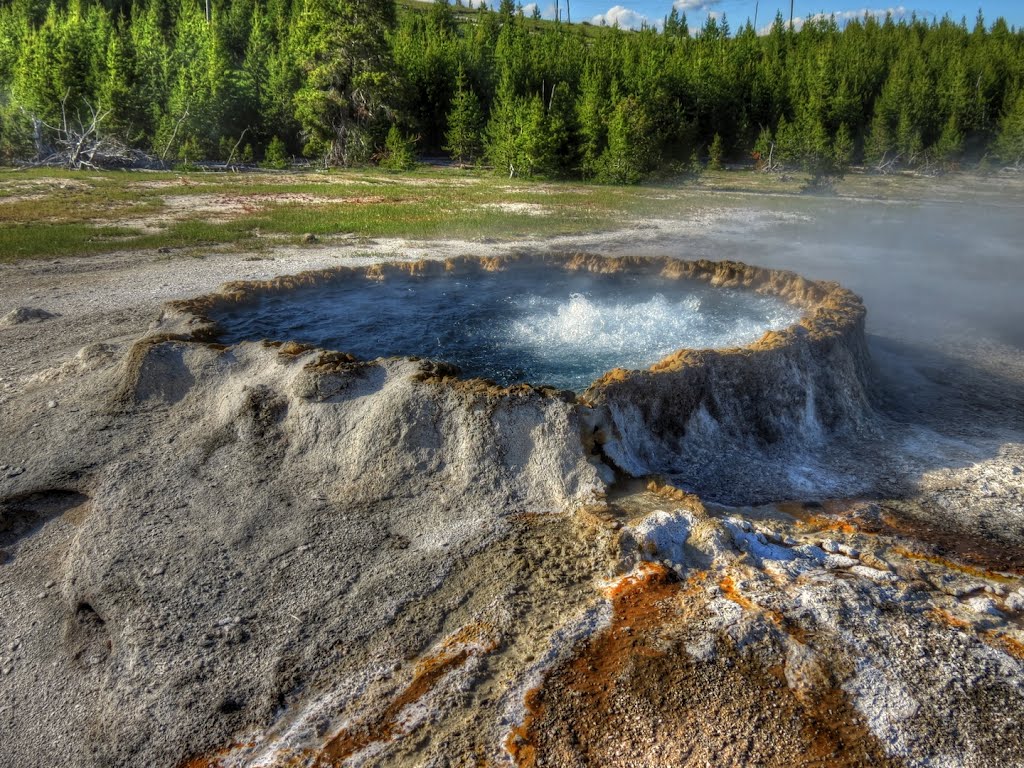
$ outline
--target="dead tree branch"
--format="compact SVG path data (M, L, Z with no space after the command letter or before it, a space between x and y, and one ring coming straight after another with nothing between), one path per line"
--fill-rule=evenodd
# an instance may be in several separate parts
M234 157L245 136L249 129L248 125L241 133L238 140L233 147L231 152L226 162L227 169L230 169Z
M883 175L888 175L896 171L902 154L898 152L889 159L888 152L882 152L884 153L875 167L875 171Z
M67 106L68 92L61 101L61 123L55 126L39 121L39 125L47 129L52 135L51 153L39 161L38 165L61 166L76 170L87 168L98 170L104 168L132 164L137 158L135 153L121 141L102 130L104 120L110 115L110 110L97 109L85 101L87 113L84 119L80 110L75 120L69 116Z

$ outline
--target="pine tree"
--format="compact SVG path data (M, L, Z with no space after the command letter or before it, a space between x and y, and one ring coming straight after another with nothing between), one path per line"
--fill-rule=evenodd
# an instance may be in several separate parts
M134 55L134 64L136 73L135 94L140 106L139 123L140 145L154 149L155 128L165 111L169 96L168 69L170 56L160 24L161 5L154 0L150 0L143 11L136 5L130 27L130 42Z
M278 31L277 47L272 47L267 60L267 76L266 87L260 91L260 114L267 131L274 134L292 151L297 153L302 146L299 139L300 127L295 115L295 96L302 84L303 74L297 63L292 40L293 36L287 28Z
M389 129L384 146L384 152L379 165L385 169L400 171L413 169L416 165L413 140L402 132L397 125L392 124Z
M864 150L865 160L872 165L880 166L895 159L896 152L894 138L885 116L877 111L871 123Z
M136 145L144 142L147 125L145 104L140 100L140 92L135 64L135 58L130 36L118 29L110 37L107 50L104 76L100 84L98 99L99 108L109 111L105 126L108 131L125 141Z
M591 63L586 70L581 84L580 95L577 104L577 117L579 128L579 150L582 174L586 178L594 178L600 171L600 158L607 144L607 106L609 98L608 88L603 77L596 64Z
M720 170L724 167L722 163L724 151L722 138L719 133L715 133L708 152L708 168L712 170Z
M854 152L854 142L852 134L846 123L841 123L833 141L832 148L832 160L836 173L843 174L848 170L853 160Z
M785 116L781 116L775 135L777 159L780 163L797 163L801 161L803 156L802 144L799 131L796 124L787 120Z
M778 161L775 151L775 145L774 138L770 130L766 127L762 127L755 142L752 154L758 170L765 170L769 171L774 170L774 166Z
M939 137L934 147L935 153L938 159L947 165L955 165L963 150L964 140L963 135L960 131L956 114L951 114L947 120Z
M521 158L522 175L528 177L547 174L552 170L554 160L547 116L543 101L539 96L533 96L521 106L523 112L522 119Z
M283 169L288 166L289 160L287 149L284 142L278 137L274 136L270 141L266 149L262 166L274 169Z
M568 85L560 82L554 85L550 94L547 118L547 134L549 143L547 172L561 176L571 175L576 169L578 164L578 149L579 139L574 99Z
M322 158L327 165L349 165L368 159L373 143L372 130L375 124L388 117L393 109L396 87L393 59L387 44L387 35L395 26L395 0L304 0L295 40L298 60L306 78L295 97L295 115L302 127L306 142L305 151L308 156Z
M656 151L652 141L650 119L644 104L634 97L630 96L621 99L617 104L610 118L608 126L608 145L600 160L598 179L607 183L634 184L640 181L654 166L656 159Z
M663 32L666 36L674 38L681 37L680 33L681 29L679 14L674 3L669 14L665 17L663 25Z
M483 115L476 95L466 83L464 71L460 68L457 83L457 90L447 120L448 127L444 149L461 163L478 157L482 148L481 134L483 123Z
M270 73L270 65L273 48L270 26L260 5L254 4L249 25L249 32L241 68L238 74L238 119L236 123L249 132L251 137L262 145L272 131L269 114L264 109L264 105L269 101Z
M507 75L502 81L494 100L485 133L485 154L497 171L502 174L507 170L510 177L525 173L523 163L524 103L516 94Z
M1020 88L1010 102L1010 107L1000 122L997 139L994 146L996 154L1001 161L1008 165L1019 165L1024 164L1024 88Z
M221 137L227 134L225 123L234 95L228 75L230 68L222 42L216 32L215 21L207 22L204 11L192 0L182 0L176 23L175 46L170 58L173 75L168 104L157 131L155 151L163 158L177 157L187 164L219 155Z

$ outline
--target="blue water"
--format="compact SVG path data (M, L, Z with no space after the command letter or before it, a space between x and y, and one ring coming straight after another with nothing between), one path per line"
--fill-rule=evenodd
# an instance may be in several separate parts
M758 339L766 330L785 327L800 319L800 310L776 298L686 281L663 280L648 276L573 274L558 270L522 269L470 276L392 276L383 282L360 278L263 297L258 303L215 314L228 342L265 339L302 342L367 358L414 355L459 365L465 375L491 379L503 385L523 382L581 391L610 368L644 369L679 348L718 348L745 345Z

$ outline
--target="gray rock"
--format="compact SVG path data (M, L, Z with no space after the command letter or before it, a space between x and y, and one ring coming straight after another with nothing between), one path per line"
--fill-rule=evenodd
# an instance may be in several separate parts
M13 326L31 322L41 322L58 316L43 309L33 307L23 306L15 309L0 317L0 326Z

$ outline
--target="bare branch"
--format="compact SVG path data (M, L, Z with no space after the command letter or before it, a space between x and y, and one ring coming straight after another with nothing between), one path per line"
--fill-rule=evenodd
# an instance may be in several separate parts
M73 121L69 116L67 106L68 92L61 101L61 120L59 125L53 126L32 116L33 123L37 126L37 146L41 159L35 164L47 166L61 166L77 170L84 168L97 169L132 164L142 157L141 153L135 153L117 138L103 133L103 123L110 114L110 110L98 109L88 102L83 103L89 115L87 119L83 119L82 111L78 111L77 120ZM45 147L50 151L43 157L44 146L42 136L43 127L52 135L52 147Z
M189 116L189 105L186 105L185 110L181 117L176 124L172 133L160 157L161 161L165 161L168 153L176 137L178 131L181 125Z
M238 140L235 144L226 162L226 166L229 168L231 167L231 163L237 151L239 146L244 138L249 129L248 125L242 132Z

